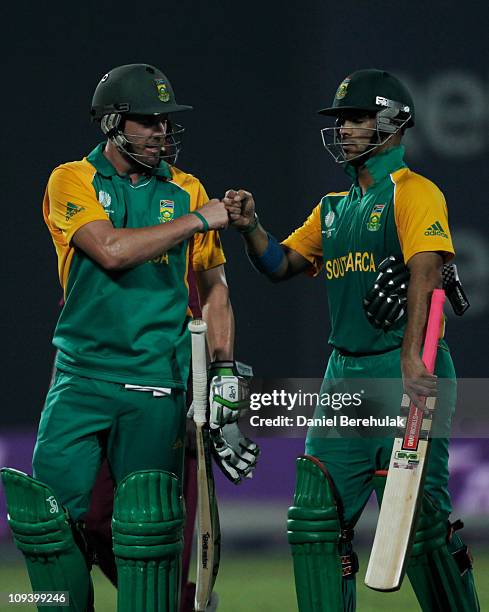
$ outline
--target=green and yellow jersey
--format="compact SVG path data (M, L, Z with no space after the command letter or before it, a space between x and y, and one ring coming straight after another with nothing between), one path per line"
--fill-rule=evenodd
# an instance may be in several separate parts
M447 206L443 194L435 184L410 170L403 161L404 148L399 145L369 159L366 165L374 181L364 195L356 181L355 169L346 166L355 181L348 192L330 193L323 197L304 224L287 238L283 244L299 253L311 263L309 274L316 275L325 268L332 331L328 341L335 347L354 353L371 353L382 352L400 346L406 321L402 319L387 332L375 329L368 321L362 307L363 298L374 283L378 264L389 255L402 254L406 263L417 253L430 251L441 252L446 260L451 258L454 253L448 222Z
M138 228L169 222L202 206L209 200L202 184L194 177L162 162L153 175L143 177L134 185L127 176L120 176L104 155L102 142L83 160L62 164L54 170L49 179L43 203L44 218L56 248L59 278L64 291L65 302L54 333L53 343L58 349L56 365L60 369L88 377L116 382L178 388L185 388L190 357L190 342L186 326L189 313L187 276L189 264L197 271L210 269L226 262L218 234L214 231L194 235L189 256L189 241L183 241L150 261L127 270L106 271L71 242L76 230L92 221L109 219L115 228Z

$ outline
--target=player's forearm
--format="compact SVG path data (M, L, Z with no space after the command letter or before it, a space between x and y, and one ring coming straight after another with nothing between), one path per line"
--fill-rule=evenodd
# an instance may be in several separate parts
M211 361L220 360L232 360L234 356L234 340L235 330L234 317L227 286L219 284L214 286L204 298L202 305L202 315L208 326L208 344Z
M258 224L254 230L248 233L241 233L245 243L245 247L248 253L253 255L260 256L265 252L268 246L269 241L268 235L266 231L258 221Z
M278 282L287 278L291 275L289 272L289 262L286 251L272 238L268 234L258 221L256 229L249 233L242 233L247 253L253 265L273 282ZM271 267L266 264L271 260ZM271 246L271 240L275 243ZM270 254L273 258L270 260ZM262 267L260 263L264 264Z
M435 288L441 287L441 270L443 263L442 257L436 253L421 253L414 256L408 264L410 271L410 279L407 297L407 314L408 318L402 346L402 359L418 358L421 350L428 315L431 295Z
M159 256L184 240L189 239L202 228L202 222L196 215L188 214L172 221L159 225L140 228L122 228L114 229L105 239L103 246L105 267L109 269L120 270L133 267Z

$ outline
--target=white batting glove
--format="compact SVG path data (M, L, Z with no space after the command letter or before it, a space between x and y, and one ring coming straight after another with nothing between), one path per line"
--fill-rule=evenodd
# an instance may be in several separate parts
M245 413L249 407L250 389L249 382L253 374L252 368L239 362L229 361L216 361L211 363L209 372L210 384L209 398L210 414L209 423L211 430L220 428L238 420L239 416Z
M260 451L258 445L243 435L239 429L237 423L235 422L224 425L221 429L211 429L211 437L213 448L214 459L226 477L235 484L239 484L244 479L252 478L253 472L256 467L257 461Z

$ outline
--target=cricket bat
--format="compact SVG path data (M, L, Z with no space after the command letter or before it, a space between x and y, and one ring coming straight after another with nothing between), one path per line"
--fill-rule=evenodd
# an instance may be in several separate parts
M194 418L196 429L197 463L197 490L198 494L197 515L197 571L195 601L195 612L204 612L208 604L211 594L214 581L214 526L212 514L210 488L213 476L207 472L211 469L210 462L206 462L206 446L204 440L204 427L206 423L207 401L207 378L206 337L207 325L203 320L195 319L189 323L188 327L191 333L192 343L192 379Z
M413 405L408 396L404 393L401 404L401 413L408 409L405 427L394 440L393 448L373 545L365 578L365 582L368 587L381 591L394 591L400 589L415 532L422 496L430 442L430 437L435 397L426 398L426 407L430 409L427 415L424 410ZM432 296L422 358L424 365L430 373L434 372L440 328L442 319L445 294L442 289L434 289Z

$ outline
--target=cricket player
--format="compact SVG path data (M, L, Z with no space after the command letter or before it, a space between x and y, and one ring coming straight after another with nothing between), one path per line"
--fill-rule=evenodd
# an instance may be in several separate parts
M107 459L102 464L93 489L89 511L84 518L84 532L89 547L93 552L94 561L113 585L117 588L117 570L112 545L112 534L111 523L113 510L114 490L114 485ZM190 612L194 609L195 583L188 581L192 549L194 529L197 505L197 487L196 480L197 468L195 444L191 421L187 420L187 431L184 464L183 492L185 507L185 520L183 537L184 543L182 558L181 593L180 612ZM189 307L194 318L198 318L202 316L195 279L195 273L189 267L187 279L189 288ZM187 405L191 400L191 384L187 390ZM212 593L213 601L217 603L217 595Z
M221 200L209 200L199 180L173 166L181 146L182 127L174 122L174 115L192 108L177 103L170 81L160 70L146 63L115 67L102 77L93 94L91 114L107 138L85 158L58 166L50 176L43 203L44 218L57 252L59 278L64 291L64 304L52 339L57 351L55 376L46 398L33 457L33 478L8 467L2 470L11 528L17 545L24 554L34 591L54 591L58 600L68 591L70 611L93 610L93 595L83 525L100 464L106 456L116 488L112 529L118 579L118 612L177 612L179 603L183 524L182 481L186 411L185 390L189 371L190 351L187 271L191 262L195 272L203 315L209 327L211 423L222 447L228 421L235 422L247 400L244 379L234 374L233 350L234 320L223 266L225 262L218 231L228 226L228 214ZM233 450L234 436L220 465L236 474ZM237 394L223 405L219 402L230 380Z
M450 523L451 504L448 489L448 433L455 404L455 372L447 343L440 337L435 376L428 373L420 357L431 292L441 285L441 266L454 255L445 199L439 188L428 179L410 170L404 160L403 134L415 124L415 106L409 91L399 79L384 70L366 69L353 72L340 83L331 106L319 112L335 119L335 125L322 129L323 142L338 164L342 164L352 183L348 190L331 192L324 196L302 225L281 243L259 223L252 194L243 190L229 190L224 201L230 215L230 223L242 234L249 258L256 269L273 281L283 281L302 272L314 277L324 270L330 312L332 353L328 361L322 391L360 391L354 380L373 381L356 412L356 416L397 417L403 389L418 406L422 398L437 393L437 377L447 382L440 386L436 418L444 434L432 440L423 504L408 571L412 585L422 610L479 610L467 548L456 532L461 522ZM356 605L355 576L359 565L352 547L353 529L374 488L380 501L392 448L392 435L381 435L361 427L346 431L311 426L306 441L306 455L298 459L295 503L289 510L288 534L293 556L297 598L300 612L353 611ZM409 267L410 277L407 299L407 315L389 325L372 325L362 308L363 298L372 290L380 262L393 255L401 258ZM317 406L315 417L331 415L330 408ZM391 383L380 386L381 378Z

